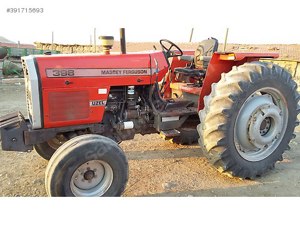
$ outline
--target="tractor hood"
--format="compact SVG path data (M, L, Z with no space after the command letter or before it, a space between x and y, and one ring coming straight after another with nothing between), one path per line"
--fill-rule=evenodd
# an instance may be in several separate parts
M70 54L33 56L35 62L36 61L37 68L44 88L49 86L53 86L53 81L57 87L64 87L65 79L72 79L71 82L76 82L75 78L85 77L101 79L101 82L117 85L131 85L136 83L140 85L143 85L152 83L151 76L163 70L166 72L168 65L164 55L161 51L152 51L150 52L122 54L112 54L108 55L98 54ZM89 80L93 83L93 79Z
M59 122L67 119L60 116L68 114L60 112L63 110L67 111L73 108L82 109L74 119L79 124L101 121L104 111L104 107L100 107L91 109L78 105L79 99L101 100L104 105L111 87L122 86L128 86L149 85L161 80L163 76L168 70L168 64L164 55L161 51L154 51L150 52L125 54L112 54L108 55L98 54L43 55L22 57L22 61L24 70L27 96L28 116L30 119L33 129L47 128L51 127L72 125L72 120L68 117L69 122ZM49 111L56 108L55 112ZM90 117L85 116L89 113Z

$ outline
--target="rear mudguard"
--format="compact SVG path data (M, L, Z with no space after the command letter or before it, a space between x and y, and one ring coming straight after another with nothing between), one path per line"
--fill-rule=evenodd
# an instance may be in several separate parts
M210 94L211 90L211 86L213 83L217 83L221 78L221 74L224 73L231 71L232 67L241 65L247 62L257 61L261 58L277 58L279 55L276 53L223 53L217 52L219 53L214 53L210 62L207 69L206 74L200 94L198 102L198 111L204 108L204 97Z

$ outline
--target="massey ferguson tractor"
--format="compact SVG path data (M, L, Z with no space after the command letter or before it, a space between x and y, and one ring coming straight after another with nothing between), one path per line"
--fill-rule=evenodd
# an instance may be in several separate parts
M49 161L45 175L45 185L48 196L119 196L124 191L128 177L128 163L124 153L118 144L122 141L133 139L136 134L159 133L174 142L184 144L190 144L199 139L199 143L204 154L208 159L220 172L234 176L253 179L273 168L276 162L282 160L283 152L289 148L289 142L294 136L294 128L298 124L297 115L299 111L297 85L286 70L274 64L259 62L260 58L276 58L279 54L269 53L248 53L218 52L218 41L213 38L202 41L195 51L184 51L171 41L164 39L160 40L161 50L133 53L126 53L125 37L121 35L121 53L110 52L113 42L113 37L109 36L100 37L104 53L98 54L35 55L23 57L22 61L25 79L28 118L17 112L0 117L0 125L3 151L28 151L35 149L38 154Z

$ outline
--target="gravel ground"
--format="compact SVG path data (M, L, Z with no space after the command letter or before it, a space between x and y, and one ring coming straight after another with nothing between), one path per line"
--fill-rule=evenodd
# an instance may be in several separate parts
M213 168L201 153L201 150L198 145L188 146L177 145L163 140L156 134L142 136L137 134L135 139L130 141L124 141L120 145L124 150L129 160L129 180L123 196L300 196L300 153L299 149L300 137L296 137L291 143L291 150L284 153L284 160L276 164L275 169L271 171L261 178L254 180L243 180L236 178L232 178L222 175ZM47 165L47 161L43 159L35 152L23 153L0 151L0 196L46 196L44 185L44 173ZM26 115L24 88L23 82L13 82L0 84L0 116L13 111L18 110Z

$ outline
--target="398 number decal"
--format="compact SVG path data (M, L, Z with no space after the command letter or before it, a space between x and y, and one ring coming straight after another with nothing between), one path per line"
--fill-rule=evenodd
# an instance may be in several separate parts
M52 71L52 75L55 77L62 77L69 76L73 76L75 75L74 70L69 70L59 69L55 69L53 70Z

